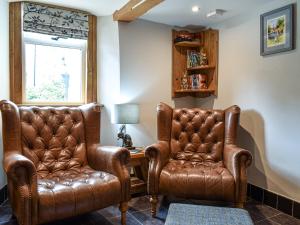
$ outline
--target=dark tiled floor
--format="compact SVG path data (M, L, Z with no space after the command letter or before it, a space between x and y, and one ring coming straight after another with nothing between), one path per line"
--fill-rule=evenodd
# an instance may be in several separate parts
M200 203L195 201L168 200L165 198L160 197L159 211L158 211L156 219L151 217L149 199L146 195L141 197L137 197L132 199L129 204L129 209L127 215L127 225L163 225L168 211L169 204L172 202L180 202L198 204ZM254 200L249 200L244 208L250 213L255 225L300 225L300 221L290 216L268 206L260 204ZM91 213L73 218L55 222L47 225L63 225L67 224L78 225L111 225L120 224L120 213L117 206L113 206ZM8 202L5 202L0 208L0 225L17 225L16 220L11 215L11 209Z

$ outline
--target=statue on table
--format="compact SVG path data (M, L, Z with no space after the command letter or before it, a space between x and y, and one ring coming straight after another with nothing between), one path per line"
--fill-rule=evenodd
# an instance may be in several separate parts
M125 124L124 126L123 124L120 128L118 135L117 133L118 138L119 139L117 140L122 139L122 147L124 147L130 150L130 149L134 149L131 137L128 133L127 135L125 130L126 128Z

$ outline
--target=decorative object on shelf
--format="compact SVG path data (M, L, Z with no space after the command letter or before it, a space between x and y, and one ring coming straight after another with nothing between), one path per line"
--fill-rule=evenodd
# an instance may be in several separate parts
M200 89L207 89L208 88L207 85L207 75L205 74L199 74L198 77L199 75L200 85Z
M184 73L183 77L181 79L181 89L184 90L189 89L189 80L187 74L188 73Z
M194 50L187 50L187 68L190 68L200 66L201 57L199 52L198 52Z
M260 19L261 23L261 55L263 56L282 52L289 51L295 48L295 4L291 4L286 6L266 13L261 15Z
M176 37L174 40L174 43L182 42L186 41L191 42L193 41L193 35L187 31L181 31Z
M191 76L190 74L191 85L191 89L199 89L200 87L200 85L199 74L192 74Z
M115 106L114 104L114 109L112 115L112 123L117 124L122 124L119 131L118 135L118 140L122 138L122 147L125 147L129 149L134 149L131 137L130 135L126 133L126 124L138 124L139 122L139 106L136 104L116 104Z
M208 60L206 51L205 51L203 47L200 52L200 66L204 66L208 65Z
M202 37L201 33L194 33L194 41L199 42L200 43L202 39Z

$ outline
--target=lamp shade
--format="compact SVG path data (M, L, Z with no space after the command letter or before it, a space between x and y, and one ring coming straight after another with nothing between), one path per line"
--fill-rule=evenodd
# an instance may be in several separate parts
M112 123L119 124L135 124L139 123L139 106L136 104L115 104L114 107L112 115Z

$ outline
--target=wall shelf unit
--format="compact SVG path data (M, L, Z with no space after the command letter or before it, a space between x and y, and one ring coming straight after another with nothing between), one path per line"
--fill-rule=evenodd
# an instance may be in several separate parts
M193 32L173 30L172 39L172 60L173 64L172 69L172 97L175 98L187 96L202 97L208 97L212 95L216 96L218 89L218 54L219 34L218 30L209 29L198 32ZM207 88L192 88L190 85L189 88L183 89L181 83L184 74L186 74L189 80L191 75L196 74L205 74L207 81ZM188 68L187 65L188 50L193 50L197 52L201 51L202 48L206 53L208 64L206 65L200 65ZM195 37L195 40L189 41L173 42L179 35L187 35L190 37Z

